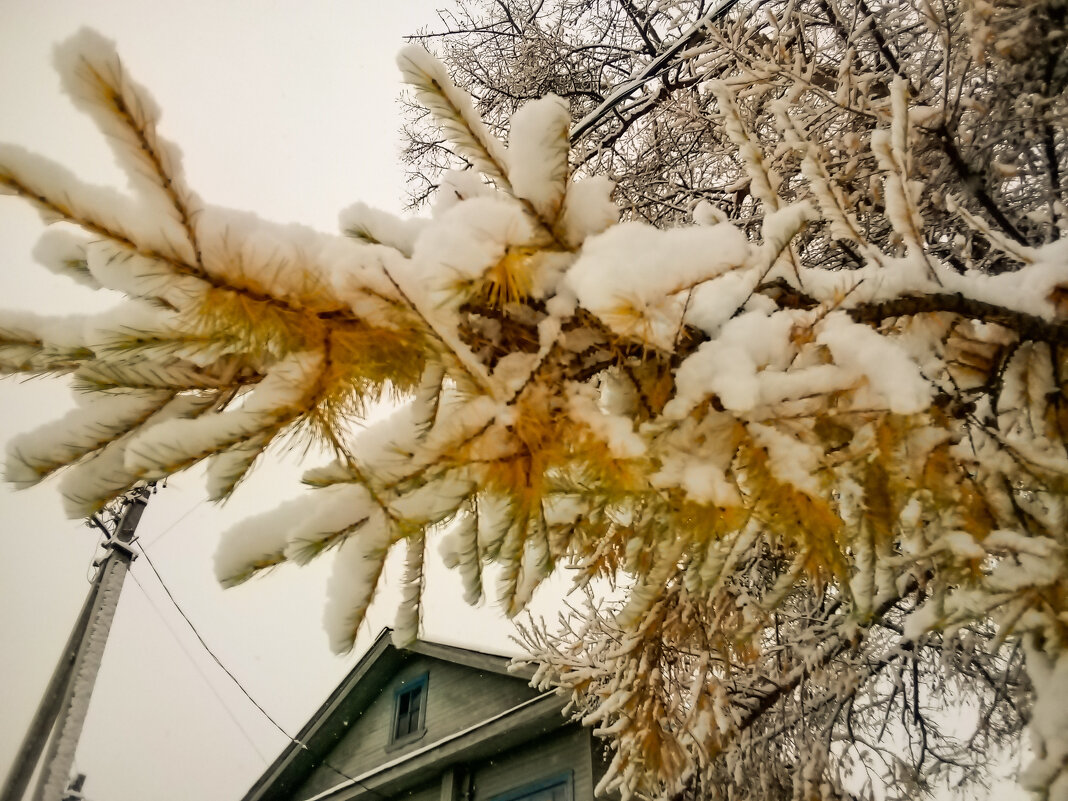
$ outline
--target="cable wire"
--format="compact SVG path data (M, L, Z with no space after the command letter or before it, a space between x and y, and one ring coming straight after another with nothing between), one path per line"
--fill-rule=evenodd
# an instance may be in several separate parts
M225 666L208 645L174 597L169 588L150 558L139 540L137 546L171 602L205 650L247 698L273 726L290 739L292 739L281 726L247 691L233 673Z
M223 663L208 645L194 625L178 603L139 540L135 543L172 604L189 627L203 648L218 666L222 669L235 685L272 726L291 742L311 754L311 750L307 745L291 735L254 699L237 678ZM378 798L388 801L387 797L359 780L333 765L325 757L321 757L320 764L347 780L352 782Z
M207 502L202 498L196 502L179 517L175 520L166 528L152 539L149 544L155 546L168 534L172 531L191 514L202 507Z
M132 571L128 574L139 588L151 607L161 620L179 647L190 661L194 668L205 682L228 716L233 722L253 749L266 765L270 764L269 758L261 750L227 704L205 672L168 621L162 610L140 582L136 575Z

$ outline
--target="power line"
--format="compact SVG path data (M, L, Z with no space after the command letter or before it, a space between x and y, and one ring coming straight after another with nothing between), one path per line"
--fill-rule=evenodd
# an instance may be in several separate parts
M162 611L138 579L135 573L131 572L130 576L139 588L153 610L158 615L173 638L198 673L205 682L228 716L233 722L256 753L267 765L271 760L263 753L222 697L208 676L187 648L182 640L174 630Z
M187 615L178 603L149 556L139 541L137 546L171 602L196 637L200 644L216 663L227 675L245 696L275 728L289 739L293 740L275 719L250 695L237 678L222 662L208 645Z
M150 545L156 545L169 533L173 530L196 510L203 506L207 502L202 498L196 502L179 517L175 520L166 528L152 539Z
M264 717L268 721L288 740L302 749L311 753L310 748L304 743L292 736L254 699L237 678L223 663L208 645L176 600L149 556L140 542L136 540L136 545L167 595L169 600L189 627L203 648L213 660L226 674L242 693ZM320 764L347 780L352 782L384 801L388 801L387 797L333 765L324 757L320 759Z

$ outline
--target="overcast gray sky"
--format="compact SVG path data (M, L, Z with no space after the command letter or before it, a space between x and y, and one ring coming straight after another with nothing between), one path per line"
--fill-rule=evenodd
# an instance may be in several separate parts
M264 217L335 231L337 211L358 199L397 212L403 201L403 170L399 160L399 81L393 58L406 34L431 21L444 0L403 0L391 3L312 0L147 2L143 0L3 0L4 25L0 27L0 140L29 147L72 168L85 181L125 187L100 134L60 93L50 48L85 24L117 42L126 65L163 108L162 133L182 148L188 182L209 203L254 211ZM87 775L86 794L93 801L237 799L286 741L231 685L191 636L142 558L126 585L76 762ZM356 659L330 656L320 624L327 562L300 569L285 569L224 594L212 580L211 557L219 531L239 518L301 491L292 459L262 471L222 509L205 502L201 474L183 475L151 501L138 533L165 580L209 644L256 698L292 735ZM96 536L79 522L64 520L55 486L48 484L19 493L0 488L0 710L0 775L5 774L85 593ZM0 197L0 306L64 314L101 302L93 294L46 272L29 255L42 228L35 213L14 198ZM430 638L506 650L509 627L494 608L464 609L457 581L439 568L430 575L433 599L426 622ZM58 380L0 381L0 441L55 418L69 408L68 389ZM390 598L375 606L357 650L392 619Z

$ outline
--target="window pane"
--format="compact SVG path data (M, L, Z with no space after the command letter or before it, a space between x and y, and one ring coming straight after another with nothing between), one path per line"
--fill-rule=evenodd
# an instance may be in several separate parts
M405 691L397 696L397 702L394 735L394 739L401 738L419 731L423 695L425 690L425 685L420 685Z
M565 801L569 798L568 789L569 782L566 780L548 787L543 787L520 795L512 799L512 801Z

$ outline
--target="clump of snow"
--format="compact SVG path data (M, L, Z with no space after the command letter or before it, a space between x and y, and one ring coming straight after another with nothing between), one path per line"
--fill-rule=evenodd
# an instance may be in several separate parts
M484 552L499 548L511 521L511 506L509 500L504 496L491 493L483 493L478 500L478 517L477 540L479 549Z
M426 484L390 502L390 508L398 517L423 526L435 525L453 516L460 505L471 493L474 488L471 482L458 476L447 476Z
M1057 319L1059 312L1053 298L1055 289L1060 286L1068 285L1068 237L1037 248L1033 264L1026 264L1018 270L992 275L972 270L960 274L944 266L937 275L945 291L959 293L969 298L1049 320Z
M4 479L19 488L32 486L50 473L98 449L147 418L169 400L171 392L157 390L153 391L129 391L79 396L80 405L60 419L13 438L8 444Z
M170 311L148 302L129 300L102 312L90 315L44 316L31 312L11 310L0 310L0 337L9 341L36 345L46 351L45 358L52 351L81 351L83 360L87 349L98 353L105 352L113 345L116 339L133 334L172 336L177 332L175 315Z
M445 566L450 569L458 569L463 584L465 602L474 605L483 598L483 588L481 578L481 555L478 543L477 518L471 509L467 509L449 526L440 540L439 553Z
M568 135L571 120L567 101L554 95L548 95L537 100L526 103L512 116L507 155L507 173L516 195L529 201L542 219L551 223L557 218L562 205L569 172L568 157L570 150Z
M765 449L768 455L768 466L772 474L777 480L791 485L813 497L822 497L822 490L818 476L823 454L820 447L807 444L773 426L751 423L747 427L756 444Z
M217 501L226 499L245 477L269 444L270 438L267 432L251 437L211 457L208 462L206 474L206 488L209 499Z
M320 257L323 251L337 250L339 237L326 235L299 224L280 224L267 221L251 213L207 205L198 214L198 233L202 243L204 267L208 273L224 280L232 286L266 295L296 307L325 312L338 310L345 305L334 294L332 276ZM349 253L359 253L356 243L349 242Z
M729 218L725 212L707 200L701 200L693 209L691 213L692 219L696 225L707 226L712 226L721 223L728 222Z
M257 565L269 565L285 559L302 565L320 553L324 545L338 537L363 536L366 528L383 519L383 510L364 485L355 483L354 468L342 462L307 472L304 480L321 488L317 492L283 504L273 511L244 522L224 533L216 558L216 574L224 584L238 583L248 577ZM421 431L415 420L419 412L413 404L407 404L358 435L351 447L358 461L358 469L381 482L396 480L410 471ZM453 514L472 489L471 483L458 478L446 477L401 496L390 498L390 514L432 525Z
M79 283L92 289L100 289L100 284L91 274L86 263L86 251L90 240L67 231L56 229L43 232L33 251L33 255L37 262L56 274L66 276Z
M1021 777L1024 786L1040 793L1051 801L1068 801L1068 702L1068 649L1049 654L1039 646L1033 633L1024 637L1027 670L1035 689L1030 728L1034 758Z
M460 202L478 197L494 197L498 196L497 192L481 178L476 170L448 170L443 173L439 182L438 188L433 198L432 212L435 219L439 218L455 205Z
M551 574L552 565L544 532L539 531L525 539L520 558L520 569L518 578L513 592L502 591L499 597L508 599L508 606L505 612L510 616L514 616L526 608L539 584Z
M750 298L762 278L761 272L753 265L734 270L714 279L698 285L693 291L686 306L685 323L695 326L711 336L718 334L720 327L743 307Z
M928 600L905 618L904 625L904 636L906 640L916 641L929 631L936 629L942 616L939 606L934 600Z
M340 533L363 525L376 513L377 507L366 488L358 484L344 483L326 487L305 499L303 519L289 528L287 533L286 558L298 564L304 564L317 554L316 545Z
M1054 585L1062 575L1063 566L1060 559L1036 555L1030 552L1021 551L1014 558L1001 560L991 573L987 581L987 587L990 592L1019 592L1038 587Z
M0 171L21 187L28 197L58 200L63 206L57 206L51 201L33 201L46 225L61 220L70 220L78 223L89 222L98 230L104 230L125 241L135 243L139 249L163 254L181 260L193 260L184 227L171 216L159 217L155 209L137 204L111 189L84 184L64 167L18 146L0 143ZM0 193L11 190L0 189Z
M322 355L318 353L301 353L290 357L273 366L240 409L202 415L193 419L173 419L153 426L136 435L126 448L126 469L148 478L164 476L261 432L265 427L276 424L298 412L311 384L321 368Z
M257 569L276 564L283 560L290 531L306 519L308 511L306 498L298 498L275 507L269 512L251 516L225 530L220 537L214 556L214 567L215 577L223 587L236 586L251 577Z
M1046 559L1054 557L1058 546L1055 542L1048 538L1025 535L1019 532L1004 529L1000 529L991 533L983 540L983 544L986 549L991 551L1002 550L1029 554Z
M598 407L594 388L587 385L573 385L568 396L568 412L572 418L585 424L595 436L604 441L612 455L619 459L629 459L638 458L645 454L647 447L645 440L635 431L631 417L609 413Z
M335 653L344 653L351 649L356 635L375 592L385 559L392 541L392 529L384 514L378 509L372 511L366 523L344 540L334 558L333 569L327 585L327 600L324 612L324 624L331 647Z
M938 261L914 254L901 258L893 258L872 252L864 266L848 270L828 270L802 265L798 270L799 278L784 267L770 273L768 279L781 278L818 300L830 303L843 310L905 297L939 294L957 294L965 298L1048 320L1056 319L1059 311L1054 301L1056 287L1068 285L1068 240L1062 239L1035 249L1033 260L1019 268L995 275L971 269L961 273Z
M737 505L741 499L736 487L728 481L724 470L715 464L698 458L682 458L678 455L662 458L660 470L650 478L654 486L681 488L689 499L697 503L712 504L722 507Z
M411 256L418 236L431 222L424 218L412 217L403 219L384 211L372 207L362 202L357 202L342 211L339 216L339 223L341 230L351 237L371 243L378 243L395 249L406 256Z
M761 402L761 387L757 369L784 368L794 350L789 340L795 325L802 321L801 312L779 311L770 315L754 311L744 313L732 319L723 326L718 337L704 343L681 363L676 372L676 395L663 410L667 419L681 419L709 396L716 394L725 408L737 412L749 411Z
M819 219L817 212L808 201L801 201L783 207L764 216L761 228L762 245L761 249L766 255L765 262L769 267L773 261L785 248L806 223Z
M0 336L7 340L46 343L63 348L78 348L85 347L85 317L75 315L64 317L49 317L26 311L0 309Z
M107 501L138 483L140 476L125 467L125 449L133 434L124 434L83 460L66 469L59 485L66 515L72 519L83 518L97 511ZM142 428L148 428L162 421L199 414L214 403L214 398L207 394L190 393L175 396L142 424Z
M126 174L131 187L140 199L145 211L144 217L165 220L179 230L183 229L182 214L174 203L175 195L190 217L199 210L199 200L183 186L180 150L157 134L160 109L145 89L133 81L124 69L113 43L91 30L84 28L55 48L54 62L61 77L62 85L76 106L89 115L104 134L119 165ZM192 245L184 232L176 242L176 252L189 261L193 259Z
M402 274L408 261L397 248L360 243L347 238L325 243L317 258L332 284L331 294L369 325L390 329L398 326L394 303L403 302L402 296L392 276Z
M987 550L981 545L968 533L958 530L947 532L941 536L937 544L963 559L981 559L987 556Z
M595 176L572 182L568 185L560 225L567 244L574 246L580 245L588 238L605 231L618 222L620 209L612 199L615 184L604 176Z
M429 283L435 298L447 299L456 295L457 289L466 283L482 277L486 270L500 261L509 246L521 246L529 244L533 236L531 224L518 205L501 198L480 197L457 204L442 216L439 224L428 229L416 242L413 254L413 268L425 283Z
M929 406L934 394L933 386L921 374L917 365L893 339L879 334L869 326L856 323L843 312L831 312L818 327L817 342L828 347L837 365L867 380L874 391L885 400L890 411L900 414L913 414L924 410Z
M113 348L117 339L133 336L146 336L168 338L179 334L181 330L175 313L150 300L131 299L103 312L85 317L82 322L81 342L96 353L106 354Z
M96 240L86 247L86 264L91 275L100 286L119 291L131 297L158 298L179 309L189 309L201 301L210 285L206 282L194 276L177 272L173 265L159 259L146 256L111 240Z
M412 468L412 458L419 447L418 440L422 432L418 421L421 410L413 404L406 404L398 408L387 417L364 429L355 436L351 449L359 465L376 476L380 481L389 482L398 480Z
M750 135L738 109L733 91L727 83L721 80L707 81L705 85L715 96L723 115L724 130L736 148L749 181L752 195L761 202L765 213L776 211L779 206L779 197L776 190L780 180L768 166L759 142Z
M422 598L425 574L426 542L425 534L421 532L406 538L405 543L405 565L401 583L402 587L402 597L396 612L392 641L395 647L403 648L411 644L418 636L422 613Z
M458 154L474 165L476 169L506 191L511 188L503 169L508 159L503 144L491 134L474 107L469 95L455 86L442 64L421 46L409 45L401 50L396 59L406 82L412 86L421 105L430 111L439 126Z
M599 316L616 333L642 340L663 350L672 351L680 329L689 289L744 265L751 251L744 235L732 225L722 224L708 228L685 228L662 230L640 222L628 222L614 226L602 234L588 240L566 276L566 283L583 307Z

